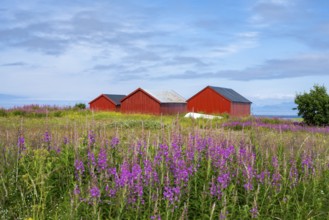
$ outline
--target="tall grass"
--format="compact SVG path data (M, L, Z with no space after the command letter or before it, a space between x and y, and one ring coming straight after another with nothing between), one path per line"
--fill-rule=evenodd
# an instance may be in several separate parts
M137 115L122 115L114 113L92 113L87 115L71 114L61 118L53 117L40 119L12 117L0 118L0 148L2 157L0 161L0 213L1 219L187 219L329 219L329 179L328 136L324 133L296 130L269 129L261 126L251 126L232 129L227 126L223 127L220 121L194 120L177 117L161 117Z

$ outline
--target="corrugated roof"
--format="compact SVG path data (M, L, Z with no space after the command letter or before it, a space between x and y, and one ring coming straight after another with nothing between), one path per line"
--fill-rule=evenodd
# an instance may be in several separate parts
M116 105L120 105L122 103L119 101L126 97L126 95L110 94L103 94L113 101Z
M155 91L143 90L155 98L162 103L186 103L186 99L184 98L180 95L174 91L173 90L163 91Z
M208 86L226 98L233 102L247 103L251 103L251 101L250 101L232 89L228 88L224 88L220 87Z

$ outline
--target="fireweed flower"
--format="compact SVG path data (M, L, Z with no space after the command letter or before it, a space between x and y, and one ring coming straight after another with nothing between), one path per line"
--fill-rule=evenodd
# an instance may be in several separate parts
M156 216L151 216L150 219L153 220L161 220L161 215L154 215Z
M58 146L53 147L56 149L54 149L56 152L57 153L59 154L61 152L61 148Z
M307 168L311 168L313 164L313 162L311 156L307 155L303 155L302 162L302 167L305 168L305 167Z
M267 181L269 176L270 176L270 172L267 170L264 171L263 170L260 174L256 175L256 177L259 182L259 183L264 184L266 179Z
M92 130L91 129L88 133L88 145L89 147L94 146L95 142L95 136Z
M122 187L123 187L127 184L129 180L131 175L130 170L129 164L126 162L124 162L121 166L120 172L121 170L120 174L115 177L115 181L117 186Z
M178 160L177 163L173 165L173 174L175 178L175 184L179 185L181 183L187 183L189 178L189 171L184 160Z
M50 144L51 138L51 136L49 132L47 130L44 134L44 141L46 144Z
M74 192L73 190L74 195L79 195L81 192L78 186L79 185L75 185Z
M275 155L273 158L272 156L272 166L276 169L278 169L279 166L278 159Z
M101 148L99 153L98 156L98 168L101 170L105 170L107 167L107 157L106 150L105 148Z
M114 148L119 145L119 141L120 142L118 137L113 137L111 141L111 147Z
M96 166L95 156L94 153L93 153L89 151L88 152L88 165L94 167Z
M295 187L297 184L299 176L298 174L298 170L296 165L296 161L292 159L290 162L291 166L290 170L289 171L289 177L290 183L290 187Z
M245 190L249 191L252 190L253 190L253 186L252 182L254 177L254 173L253 168L251 165L248 165L247 169L246 167L246 172L245 170L243 171L246 181L246 183L244 185Z
M100 197L100 191L98 187L96 186L95 186L91 188L90 191L90 196L96 198L96 197Z
M275 190L280 190L281 182L282 177L281 177L280 173L277 172L273 174L272 177L272 186L273 186L277 189Z
M224 173L226 174L223 174L219 176L218 175L217 181L220 185L222 189L224 189L228 187L230 180L230 174L228 173Z
M151 162L148 160L144 160L144 180L146 185L149 185L152 179L153 170L152 167Z
M77 159L76 161L75 159L75 169L76 179L79 180L80 180L81 176L82 176L85 170L83 162Z
M108 168L107 172L108 172L109 175L113 175L115 177L117 174L115 166L114 168Z
M65 145L69 144L69 140L68 137L64 137L63 144L64 142L64 146Z
M25 150L26 150L25 144L25 140L23 136L22 135L18 137L18 141L17 144L19 153Z
M224 220L227 219L228 213L229 215L228 211L224 212L223 209L220 213L220 217L219 218L220 220Z
M179 186L173 187L165 186L164 189L163 196L164 196L166 200L168 200L170 204L172 204L177 201L178 201L178 199L180 195L180 188Z
M115 190L117 189L110 189L109 191L109 195L108 193L109 197L115 197L117 191Z
M253 218L257 218L258 214L258 209L257 205L254 205L250 211L252 219Z

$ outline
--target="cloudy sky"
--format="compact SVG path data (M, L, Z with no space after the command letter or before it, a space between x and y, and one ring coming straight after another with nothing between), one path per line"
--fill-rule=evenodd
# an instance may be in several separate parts
M75 103L79 101L88 102L102 93L127 94L139 87L154 90L172 89L188 98L208 85L232 88L253 102L252 110L254 114L296 114L291 110L295 94L310 90L315 83L329 87L329 1L293 0L136 0L1 0L0 13L0 106L5 107L30 103L52 104Z

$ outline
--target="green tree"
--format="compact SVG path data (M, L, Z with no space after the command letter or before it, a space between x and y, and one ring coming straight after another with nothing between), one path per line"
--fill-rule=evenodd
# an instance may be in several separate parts
M75 104L74 108L77 109L86 109L86 105L83 103L78 103L76 104Z
M329 125L329 95L328 95L325 87L323 86L315 85L314 84L313 89L311 89L309 93L304 92L303 94L297 94L295 99L295 103L297 104L298 115L302 117L304 119L305 123L309 125L313 125L322 126Z

